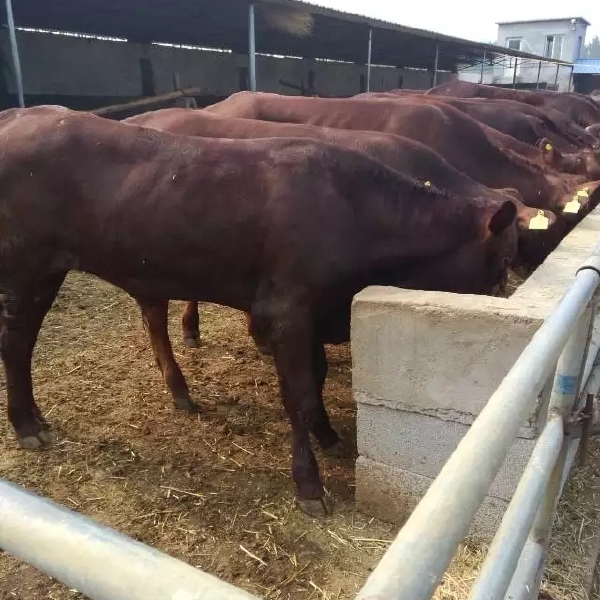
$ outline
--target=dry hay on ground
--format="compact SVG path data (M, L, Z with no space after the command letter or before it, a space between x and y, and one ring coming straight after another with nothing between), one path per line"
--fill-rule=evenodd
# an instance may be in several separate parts
M276 377L270 359L261 358L247 337L242 314L212 305L201 305L202 349L192 351L182 345L179 322L181 304L172 303L170 325L175 351L194 396L204 407L204 414L192 416L173 410L154 360L135 304L126 294L90 276L71 274L44 324L35 355L35 385L39 405L55 426L55 445L44 453L17 450L14 436L3 415L0 419L0 475L267 599L352 599L396 533L395 527L357 513L353 507L354 455L338 461L317 454L327 486L335 498L335 515L323 520L311 519L293 507L289 427L279 400ZM0 599L37 600L43 599L64 600L83 597L11 557L0 553ZM348 441L355 439L355 408L351 397L349 348L327 348L331 366L324 397L334 424ZM481 548L462 547L435 598L441 600L465 598L483 554Z

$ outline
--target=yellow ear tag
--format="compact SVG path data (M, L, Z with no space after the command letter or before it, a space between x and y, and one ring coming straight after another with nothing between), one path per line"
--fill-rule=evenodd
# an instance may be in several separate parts
M582 197L587 198L589 197L589 193L587 189L582 189L577 192L577 197Z
M553 148L552 144L548 143L544 145L544 147L546 151L551 151Z
M543 210L538 210L537 215L530 220L529 225L529 230L548 230L549 219L545 215Z
M429 187L430 185L431 187L431 183L430 181L426 181L425 180L424 185Z
M578 213L581 207L581 205L579 201L578 196L574 196L572 200L566 204L563 210L563 213L576 214Z

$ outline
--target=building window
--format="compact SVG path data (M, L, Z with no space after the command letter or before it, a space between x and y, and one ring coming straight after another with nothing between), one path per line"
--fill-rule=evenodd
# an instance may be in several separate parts
M521 51L521 46L522 38L506 38L506 47L511 50ZM509 61L507 67L512 69L514 66L515 57L509 57L508 60Z
M544 55L547 58L560 59L562 54L563 36L561 35L546 35L546 41Z

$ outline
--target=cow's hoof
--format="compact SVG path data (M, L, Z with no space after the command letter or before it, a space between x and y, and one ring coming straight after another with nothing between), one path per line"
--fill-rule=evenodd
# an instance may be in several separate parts
M21 448L27 450L38 450L50 446L52 443L52 437L49 431L41 429L36 435L18 436L18 442Z
M187 347L196 349L200 347L200 340L199 336L188 335L184 335L183 339L184 343Z
M175 397L174 402L176 409L190 413L195 414L199 413L202 411L201 407L197 404L193 402L188 398L184 397L176 398Z
M340 438L338 441L331 445L325 446L327 447L322 447L322 451L325 456L332 458L336 458L341 459L349 456L350 452L349 448L346 445Z
M296 498L296 501L301 510L311 516L316 517L324 517L332 513L331 508L326 502L325 498L317 499L302 499Z

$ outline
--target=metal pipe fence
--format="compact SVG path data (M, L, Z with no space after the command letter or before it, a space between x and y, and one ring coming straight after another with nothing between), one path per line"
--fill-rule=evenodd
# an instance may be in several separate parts
M577 403L580 389L588 384L583 378L585 370L593 378L587 355L593 328L594 296L600 282L600 243L576 275L575 280L512 367L445 465L357 596L357 600L429 600L433 594L463 538L467 535L470 526L522 425L550 375L554 376L547 421L495 538L478 580L471 591L470 600L530 599L537 598L552 520L560 494L574 456L568 430L570 413Z
M600 283L600 243L577 273L573 283L505 377L357 595L356 600L429 600L472 522L521 427L551 376L552 388L543 429L489 551L488 556L471 591L470 600L530 600L537 599L553 516L580 441L569 434L570 414L581 398L600 389L599 339L594 340L595 294ZM0 548L95 600L259 600L254 596L186 564L4 480L0 479ZM594 357L587 356L591 347Z

